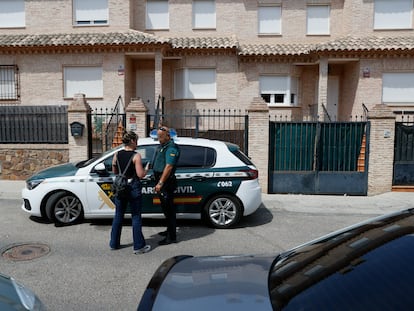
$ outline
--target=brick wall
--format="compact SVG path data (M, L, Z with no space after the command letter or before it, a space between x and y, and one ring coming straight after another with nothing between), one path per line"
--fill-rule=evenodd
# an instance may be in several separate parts
M374 195L390 191L392 190L393 164L394 152L395 120L395 116L390 108L385 105L380 104L373 107L368 116L368 120L371 122L371 126L369 152L368 186L368 195Z

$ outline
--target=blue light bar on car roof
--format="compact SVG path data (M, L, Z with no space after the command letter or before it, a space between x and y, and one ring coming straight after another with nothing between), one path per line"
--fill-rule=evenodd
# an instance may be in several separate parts
M169 129L170 136L172 139L176 139L178 137L177 134L176 130L172 128ZM159 139L158 138L157 133L157 129L152 129L150 133L150 137L155 140Z

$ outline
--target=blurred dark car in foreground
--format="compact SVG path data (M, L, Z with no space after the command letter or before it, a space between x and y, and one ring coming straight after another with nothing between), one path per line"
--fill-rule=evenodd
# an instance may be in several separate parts
M39 311L46 310L43 304L35 294L29 289L23 285L17 282L11 277L1 274L0 275L0 311L24 310L28 310Z
M372 219L332 233L277 255L268 256L256 255L196 257L183 255L167 259L156 271L141 299L138 310L238 310L412 310L414 306L414 209L409 209Z

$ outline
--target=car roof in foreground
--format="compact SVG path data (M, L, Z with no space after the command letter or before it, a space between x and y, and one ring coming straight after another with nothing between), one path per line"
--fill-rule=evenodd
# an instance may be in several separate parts
M403 310L410 309L414 304L414 209L409 209L368 220L324 236L278 255L254 255L195 257L184 255L168 259L158 268L150 282L141 300L138 310L170 310L295 310Z
M232 256L213 256L195 257L183 255L168 259L156 271L141 300L138 310L166 310L170 311L193 310L235 310L239 311L262 310L272 310L268 293L267 278L274 256L254 256L250 255Z
M414 237L414 209L409 209L372 219L368 221L331 234L320 239L315 240L280 255L276 261L269 275L269 290L274 310L297 310L304 309L319 310L323 309L330 310L401 310L414 305Z

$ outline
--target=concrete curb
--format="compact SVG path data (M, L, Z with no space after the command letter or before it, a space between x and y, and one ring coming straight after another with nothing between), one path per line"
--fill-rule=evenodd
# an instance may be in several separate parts
M309 195L277 194L262 194L262 200L265 208L272 209L303 213L325 213L348 214L384 214L395 211L410 208L414 208L414 192L390 192L374 196L357 196ZM4 180L0 180L0 199L21 199L21 191L25 186L25 181Z

